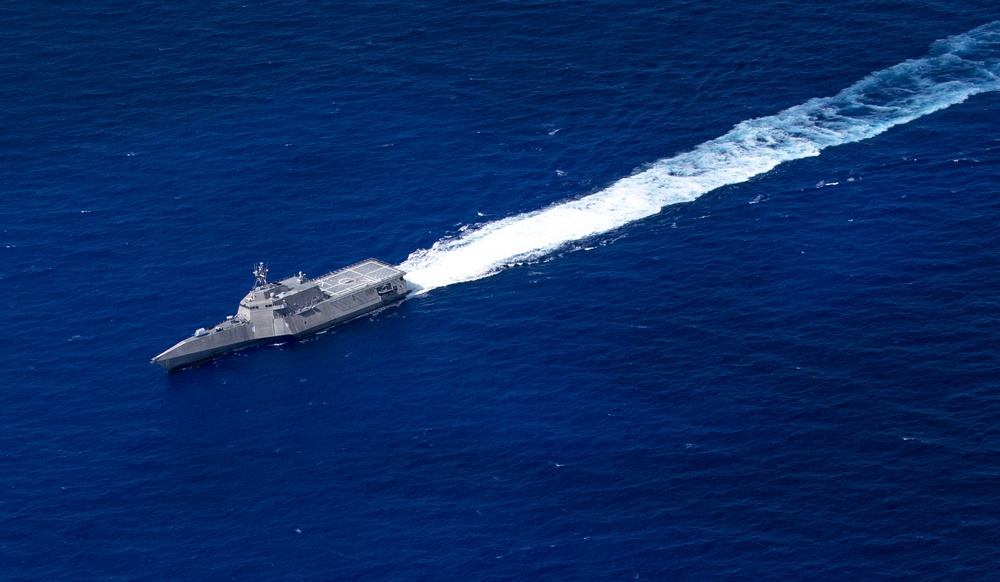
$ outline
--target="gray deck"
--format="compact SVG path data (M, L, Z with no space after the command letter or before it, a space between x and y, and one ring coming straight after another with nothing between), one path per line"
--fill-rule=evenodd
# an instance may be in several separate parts
M362 288L366 287L403 276L404 272L383 262L374 259L370 259L322 276L315 279L321 290L334 298L350 294Z

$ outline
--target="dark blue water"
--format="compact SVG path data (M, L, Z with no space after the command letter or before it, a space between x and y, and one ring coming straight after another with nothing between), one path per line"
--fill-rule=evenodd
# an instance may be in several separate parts
M312 579L983 580L995 575L1000 514L1000 299L1000 11L992 2L711 2L292 2L276 3L25 3L0 8L5 59L0 69L0 293L5 325L0 351L0 577L7 579ZM252 283L251 264L267 260L273 275L318 274L371 255L406 267L422 290L399 305L306 340L252 348L170 376L147 361L183 337L230 314Z

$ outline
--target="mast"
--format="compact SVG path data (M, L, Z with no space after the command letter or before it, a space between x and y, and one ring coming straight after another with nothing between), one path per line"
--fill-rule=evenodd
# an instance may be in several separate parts
M265 266L263 262L259 262L254 268L253 273L255 275L256 279L254 286L255 290L259 288L267 286L268 282L266 278L268 270Z

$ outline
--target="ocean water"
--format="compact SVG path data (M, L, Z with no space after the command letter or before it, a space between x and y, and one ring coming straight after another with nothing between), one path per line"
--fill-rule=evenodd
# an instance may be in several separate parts
M0 579L877 580L987 580L1000 562L1000 330L1000 9L992 2L635 2L289 2L25 3L0 8L6 58L0 69L0 254L0 287L7 331L0 345ZM251 285L253 262L266 260L273 275L318 274L370 256L403 265L415 290L404 302L311 338L246 349L178 373L166 374L149 359L190 333L231 313Z

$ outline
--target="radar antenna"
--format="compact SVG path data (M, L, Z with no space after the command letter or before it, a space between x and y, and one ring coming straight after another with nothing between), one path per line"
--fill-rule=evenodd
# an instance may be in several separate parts
M254 289L265 286L269 283L266 278L268 270L265 266L263 262L260 262L254 269L253 273L256 278Z

